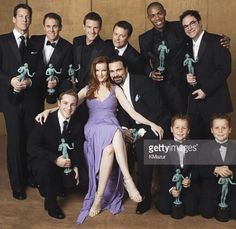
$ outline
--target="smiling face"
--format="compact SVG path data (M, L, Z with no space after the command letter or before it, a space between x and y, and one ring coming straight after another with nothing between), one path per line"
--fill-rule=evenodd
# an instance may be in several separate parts
M29 27L31 23L31 18L30 13L27 9L21 8L19 8L16 15L12 20L14 24L14 28L19 32L22 34L26 33L27 32L28 32Z
M92 20L88 19L85 21L84 28L84 29L86 37L86 44L88 45L92 43L99 34L101 27L100 28L100 23L97 21Z
M99 82L102 83L107 81L108 75L108 68L107 63L97 63L95 68L96 76Z
M65 119L69 119L74 113L77 107L77 100L74 96L66 94L65 94L59 102L58 100L58 104L59 110L62 115Z
M188 123L188 121L184 119L176 119L171 127L171 131L175 140L180 141L180 142L186 139L187 138L190 131Z
M117 26L116 25L113 31L113 38L112 36L113 43L116 48L121 48L125 46L128 42L129 37L128 34L128 30Z
M111 79L117 84L120 85L118 84L123 84L127 76L128 70L128 69L124 67L123 63L120 61L115 61L117 62L109 63L109 71Z
M46 18L44 24L44 30L47 37L50 42L56 41L59 37L59 34L62 28L59 24L58 20L51 18Z
M165 23L165 20L166 12L162 7L158 5L153 5L155 6L150 7L147 11L148 18L155 28L156 29L160 31L162 31L164 27Z
M211 129L211 133L212 133L215 139L221 142L222 142L228 139L230 132L231 134L231 129L227 120L225 119L217 119L213 120Z
M201 21L198 21L194 16L188 15L187 16L183 18L182 23L185 33L187 36L194 40L196 40L199 36L203 30L202 31L202 26Z

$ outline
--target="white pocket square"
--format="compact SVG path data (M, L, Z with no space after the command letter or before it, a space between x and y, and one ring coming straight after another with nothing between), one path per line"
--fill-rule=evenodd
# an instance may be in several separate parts
M137 94L135 97L135 102L139 102L138 101L140 97L141 96Z
M39 52L34 52L32 50L30 54L37 54Z

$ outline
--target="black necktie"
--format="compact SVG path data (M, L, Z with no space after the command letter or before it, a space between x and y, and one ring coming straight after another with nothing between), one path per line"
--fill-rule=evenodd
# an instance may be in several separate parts
M117 49L115 49L115 52L118 57L119 55L119 50Z
M47 41L46 45L51 45L54 49L56 45L56 43L54 42Z
M22 60L24 60L25 53L26 51L25 38L22 34L22 36L20 36L21 41L19 45L19 49Z
M64 120L66 121L63 121L63 126L62 135L65 135L66 132L68 127L68 121Z

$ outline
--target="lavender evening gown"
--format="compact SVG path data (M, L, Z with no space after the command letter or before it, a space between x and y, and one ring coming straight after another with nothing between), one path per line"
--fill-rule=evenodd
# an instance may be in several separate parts
M81 208L80 214L77 220L77 224L81 224L85 219L88 215L91 207L94 201L96 191L99 177L99 170L103 149L111 143L116 130L120 128L118 121L116 118L117 100L115 96L115 87L117 86L112 86L112 89L109 95L104 101L100 101L96 99L88 100L88 98L86 102L89 110L89 117L88 121L85 126L85 136L86 140L84 144L84 151L86 160L88 165L89 173L89 187L88 192L85 197L82 209ZM116 161L114 160L112 172L106 187L102 205L102 210L108 209L112 214L116 214L122 212L122 201L124 188L123 185L123 177Z

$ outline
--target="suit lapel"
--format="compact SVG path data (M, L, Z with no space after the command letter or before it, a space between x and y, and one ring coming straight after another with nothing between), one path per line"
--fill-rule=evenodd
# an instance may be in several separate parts
M206 31L205 31L202 38L199 49L198 54L198 58L197 56L198 59L198 63L200 61L205 51L207 44L207 39L208 35Z
M56 66L59 61L60 58L62 58L62 51L63 49L62 45L62 41L60 37L59 40L53 52L49 61L49 63L53 64L53 66ZM61 69L55 69L58 71Z
M17 42L16 41L13 33L11 33L9 39L9 41L8 41L11 48L14 54L21 65L22 65L21 55L20 54L19 49L17 45Z
M133 105L135 105L135 81L133 79L132 75L130 75L130 82L128 83L130 83L129 87L130 85L130 94Z

